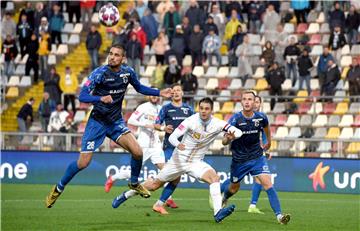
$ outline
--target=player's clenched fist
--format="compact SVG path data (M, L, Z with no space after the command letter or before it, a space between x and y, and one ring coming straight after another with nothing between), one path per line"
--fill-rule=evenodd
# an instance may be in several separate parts
M109 104L113 102L113 100L111 96L112 95L106 95L108 96L103 96L101 97L101 101L106 104Z
M174 94L172 89L171 88L167 88L160 91L160 96L168 98L172 97L173 95Z
M180 150L183 151L185 150L185 145L181 143L176 147Z

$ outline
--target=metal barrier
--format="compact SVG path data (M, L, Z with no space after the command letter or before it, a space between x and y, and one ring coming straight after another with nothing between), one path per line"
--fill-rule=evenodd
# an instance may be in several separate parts
M20 150L53 151L80 151L82 134L76 133L35 133L31 132L27 133L17 132L1 132L1 150ZM360 142L360 138L346 139L329 139L307 138L272 138L273 141L284 141L295 142L291 145L296 149L284 150L281 151L275 150L270 151L275 155L286 156L300 156L299 153L302 153L300 142L310 143L326 141L327 142L337 142L337 152L331 157L342 158L346 157L345 152L345 143L356 142ZM125 152L120 146L112 145L110 139L106 138L102 146L96 151L101 152ZM216 152L212 154L221 154L226 155L230 154L229 146L225 146L220 153ZM358 150L356 154L360 154L360 150ZM221 135L217 138L221 139ZM315 151L310 153L317 153Z

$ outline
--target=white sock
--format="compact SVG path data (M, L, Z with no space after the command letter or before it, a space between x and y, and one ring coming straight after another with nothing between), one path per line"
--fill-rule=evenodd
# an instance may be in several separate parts
M249 208L256 208L256 204L250 204Z
M277 220L280 221L283 216L282 214L278 214L277 216Z
M115 174L111 176L111 179L114 181L118 180L122 180L129 179L131 176L131 171L128 171L124 169L120 169L120 171L119 171Z
M129 190L127 191L126 191L124 195L125 195L125 199L126 197L127 199L137 195L139 194L134 190Z
M159 199L156 203L157 206L163 206L164 204L165 203L160 200Z
M222 198L221 194L220 183L219 182L215 182L215 183L210 184L209 188L211 197L213 202L214 214L215 216L221 208L222 206Z

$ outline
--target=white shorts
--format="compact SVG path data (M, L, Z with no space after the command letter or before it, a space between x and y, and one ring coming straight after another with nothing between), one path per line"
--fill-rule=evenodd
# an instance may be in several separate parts
M159 173L157 177L160 181L165 182L169 182L174 180L179 177L183 174L186 173L195 178L199 180L201 180L202 177L206 171L213 169L210 165L203 161L202 160L193 162L184 162L176 160L175 162L173 158L171 158L165 165L164 167Z
M163 150L160 148L142 148L143 152L143 163L145 163L149 158L151 161L153 165L158 164L165 163L165 158Z

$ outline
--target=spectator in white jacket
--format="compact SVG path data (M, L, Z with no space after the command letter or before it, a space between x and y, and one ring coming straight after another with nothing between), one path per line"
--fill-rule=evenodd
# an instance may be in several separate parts
M216 56L218 65L221 65L221 57L219 49L220 49L221 43L220 37L216 35L214 30L212 27L209 31L209 33L205 38L203 42L203 46L202 51L206 54L207 58L211 67L212 63L213 56Z
M60 133L62 128L66 125L66 120L69 115L69 113L63 109L63 105L61 104L57 104L56 109L53 113L52 111L49 121L48 128L47 128L49 133ZM65 138L60 136L54 136L53 141L54 147L56 147L58 151L59 150L64 150L65 144Z

